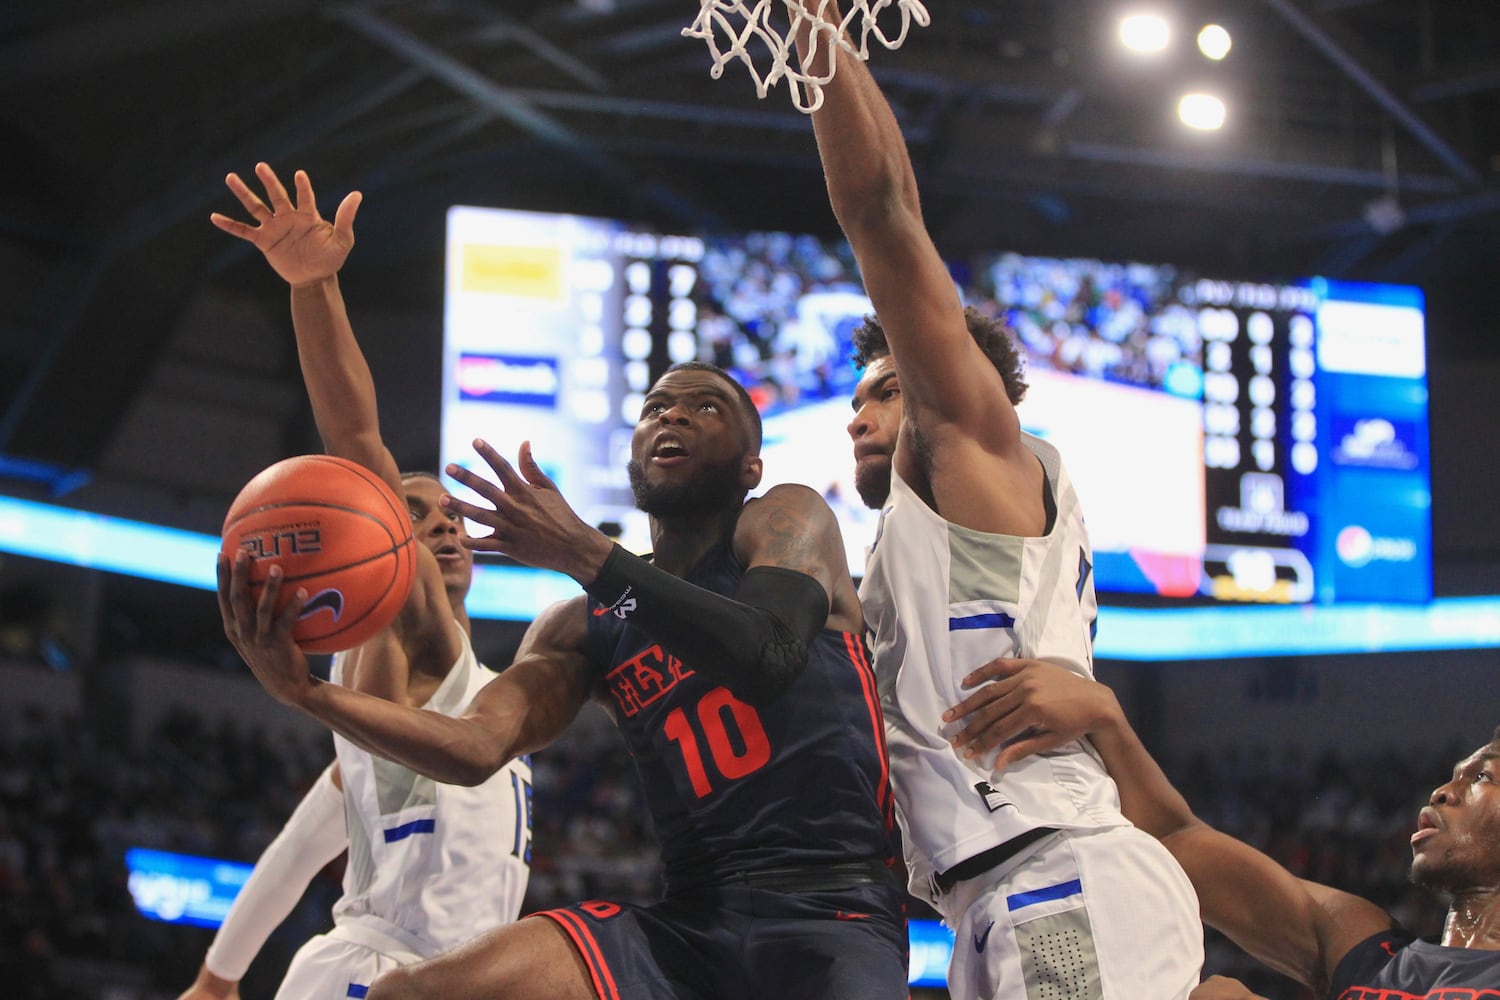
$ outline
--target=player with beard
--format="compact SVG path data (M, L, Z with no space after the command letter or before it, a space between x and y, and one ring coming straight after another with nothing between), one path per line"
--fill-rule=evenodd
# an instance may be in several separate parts
M632 556L578 517L522 444L516 468L482 440L474 445L498 478L494 484L453 465L446 471L476 490L491 507L445 498L444 506L492 529L465 545L571 575L586 593L547 609L529 628L512 666L482 690L458 719L422 712L316 681L289 635L304 592L277 615L275 583L257 603L249 597L244 559L219 564L226 630L268 691L361 746L442 782L472 783L557 737L591 696L612 713L636 762L663 853L666 899L650 907L594 900L535 915L477 938L445 956L396 971L376 981L368 997L687 998L906 998L907 953L901 893L890 873L891 816L881 713L861 637L864 626L835 516L815 490L783 484L746 503L761 477L759 414L743 388L717 367L693 363L672 367L649 389L634 433L630 473L638 504L650 515L653 555Z
M1332 1000L1479 1000L1500 996L1500 732L1455 766L1450 780L1434 789L1412 835L1411 881L1452 897L1443 932L1434 939L1420 939L1396 925L1389 913L1361 897L1297 877L1258 850L1212 828L1196 817L1144 748L1108 687L1046 663L1020 660L996 660L963 679L971 694L945 715L959 729L954 745L977 752L998 752L996 768L1002 768L1086 734L1099 751L1119 789L1124 813L1139 827L1157 837L1178 860L1198 892L1204 922L1220 930L1261 961ZM1193 1000L1258 1000L1242 983L1215 976L1193 991Z
M864 62L846 55L830 63L836 48L827 38L815 44L803 19L797 41L808 74L826 82L821 106L811 115L832 208L852 248L876 315L855 335L859 360L865 363L851 424L860 494L882 512L860 591L886 718L892 775L911 891L934 906L957 935L947 983L959 1000L1063 993L1088 1000L1182 1000L1198 981L1203 935L1190 883L1166 850L1122 817L1115 788L1093 749L1082 739L999 772L989 756L956 752L941 713L963 698L959 679L996 657L1035 656L1091 678L1095 601L1091 551L1081 508L1058 450L1023 431L1015 408L1025 391L1015 346L996 324L964 306L923 220L915 176L896 118ZM802 5L838 23L832 0Z

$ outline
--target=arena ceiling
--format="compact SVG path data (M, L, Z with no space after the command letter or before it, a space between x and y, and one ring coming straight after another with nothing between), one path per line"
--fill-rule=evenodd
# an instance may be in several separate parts
M327 3L312 0L57 2L10 5L0 19L0 142L8 182L0 188L0 469L0 492L60 492L85 483L71 501L147 516L163 495L220 509L264 455L218 462L211 451L240 451L250 422L271 426L275 447L302 445L309 427L284 335L284 300L261 262L206 223L210 210L234 210L221 179L258 161L309 169L327 208L352 187L365 191L356 255L344 286L363 313L441 322L443 210L455 202L615 216L676 230L727 227L833 233L808 124L779 88L761 102L740 67L711 81L705 45L679 33L697 12L694 0L385 0ZM1122 0L930 0L932 24L871 63L897 109L920 174L929 226L946 252L982 248L1181 263L1211 274L1265 279L1311 274L1423 284L1430 292L1434 357L1495 358L1485 294L1500 283L1495 246L1500 223L1500 8L1456 0L1160 0L1182 28L1217 21L1234 33L1231 57L1211 65L1185 37L1154 63L1125 58L1114 37ZM1218 134L1189 133L1175 121L1175 97L1191 84L1225 95L1230 124ZM262 303L280 345L264 349L208 305L229 295ZM399 358L416 349L393 322L360 327L373 358Z

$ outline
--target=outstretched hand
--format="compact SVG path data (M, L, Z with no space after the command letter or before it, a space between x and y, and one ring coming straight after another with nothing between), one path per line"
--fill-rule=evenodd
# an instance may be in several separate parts
M952 745L967 758L977 758L999 747L992 769L997 772L1028 755L1053 749L1086 734L1110 720L1119 708L1109 687L1046 661L997 658L974 671L961 681L964 689L977 688L976 692L943 714L944 721L965 726L951 738Z
M350 192L338 206L332 225L319 214L309 177L304 170L296 170L294 178L297 197L295 205L274 170L263 161L255 165L255 173L265 187L267 199L263 202L236 173L227 174L226 184L255 222L255 226L214 212L210 216L211 223L223 231L253 244L277 273L294 288L330 278L339 271L354 244L353 222L362 198L360 192Z
M252 597L250 589L250 558L241 550L232 559L221 553L218 559L218 600L226 635L266 690L279 701L295 707L314 684L305 655L292 639L292 630L307 598L306 591L299 587L279 614L275 609L284 581L281 567L273 564L258 600Z
M485 441L476 440L473 447L496 474L498 485L456 464L447 465L446 473L473 490L493 507L478 506L451 496L443 496L442 505L492 530L488 536L468 536L461 539L463 545L478 551L502 553L527 565L559 571L586 585L596 578L613 546L608 538L577 516L553 482L534 461L529 441L521 445L518 461L519 471Z

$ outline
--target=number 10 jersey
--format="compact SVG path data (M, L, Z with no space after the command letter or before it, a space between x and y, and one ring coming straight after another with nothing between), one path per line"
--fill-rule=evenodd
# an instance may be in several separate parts
M891 857L893 820L883 729L873 674L861 636L824 629L811 644L807 667L788 689L770 704L751 706L590 597L588 624L590 646L613 714L637 766L662 850L668 893L725 880L744 872ZM733 553L731 530L686 577L691 584L732 597L745 570Z

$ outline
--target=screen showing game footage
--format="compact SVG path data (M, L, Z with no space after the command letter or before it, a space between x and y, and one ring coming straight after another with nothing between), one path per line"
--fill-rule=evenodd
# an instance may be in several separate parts
M963 301L1001 319L1024 349L1028 391L1017 412L1026 431L1058 445L1084 506L1099 591L1256 603L1425 601L1431 594L1424 306L1416 288L1309 280L1281 285L1214 280L1165 266L992 253L949 263ZM849 360L852 333L869 310L848 245L783 233L661 234L602 219L456 206L449 212L441 460L477 467L470 441L482 436L513 457L524 440L579 514L637 552L650 551L649 522L633 505L627 471L632 433L649 383L671 364L698 358L726 368L749 390L764 418L764 488L794 481L819 489L839 516L852 572L859 577L878 516L854 492L850 399L858 374Z

